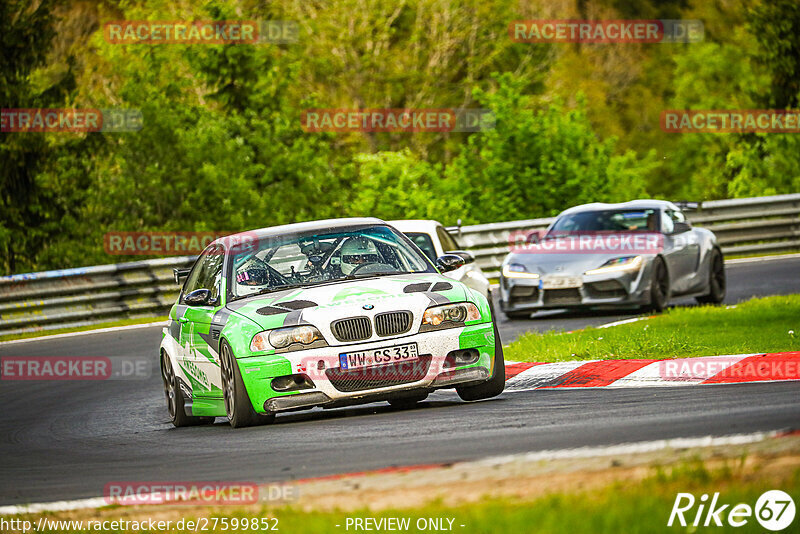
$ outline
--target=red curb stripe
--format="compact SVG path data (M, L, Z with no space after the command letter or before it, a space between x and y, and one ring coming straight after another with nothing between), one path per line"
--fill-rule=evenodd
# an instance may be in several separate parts
M546 365L545 363L537 362L522 362L520 363L511 364L505 366L505 380L507 381L517 375L526 370L538 365Z
M718 383L734 383L785 380L800 380L800 352L784 352L751 356L743 359L710 378L702 382L703 384Z
M649 359L640 359L638 360L609 360L593 362L589 362L563 375L546 386L541 386L545 388L584 387L602 387L607 386L619 379L628 375L656 361Z

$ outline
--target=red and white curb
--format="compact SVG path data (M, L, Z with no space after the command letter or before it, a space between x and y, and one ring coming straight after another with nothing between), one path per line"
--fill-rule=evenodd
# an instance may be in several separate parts
M670 359L601 360L558 362L554 363L510 362L506 363L506 391L517 391L535 389L580 388L606 388L667 386L800 380L800 352L785 352Z

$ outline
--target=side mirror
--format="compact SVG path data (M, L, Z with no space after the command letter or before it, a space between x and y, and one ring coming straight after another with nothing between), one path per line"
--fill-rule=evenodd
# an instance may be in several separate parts
M173 269L175 284L182 284L183 282L188 276L192 268L175 268Z
M465 260L461 256L454 254L444 254L436 259L436 266L441 273L449 272L457 269L465 265Z
M690 224L685 222L675 222L674 225L672 234L678 234L686 232L690 230L691 228Z
M454 251L447 251L446 254L449 255L455 255L460 257L464 260L464 264L469 264L475 262L475 257L470 252L463 250L456 250Z
M184 299L184 303L188 305L197 306L207 305L211 304L211 293L209 289L204 288L195 290L185 295Z

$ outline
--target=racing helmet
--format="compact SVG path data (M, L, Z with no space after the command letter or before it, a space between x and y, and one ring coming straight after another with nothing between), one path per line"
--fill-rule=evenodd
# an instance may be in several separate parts
M370 239L363 237L349 237L341 247L341 270L344 275L348 275L360 265L372 263L379 263L380 259L378 251L375 245Z
M269 273L266 269L258 268L250 268L240 272L236 275L237 291L238 295L253 293L260 290L269 283Z

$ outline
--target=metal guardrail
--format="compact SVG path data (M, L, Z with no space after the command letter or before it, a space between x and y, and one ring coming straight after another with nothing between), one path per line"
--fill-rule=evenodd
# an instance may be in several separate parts
M166 314L177 297L178 289L173 280L172 268L192 265L193 255L81 268L31 273L0 277L0 335L88 325L125 318L152 317ZM715 232L725 254L771 253L800 249L800 194L703 202L697 211L688 212L689 220L694 224L704 226ZM454 229L460 245L473 253L477 263L489 277L496 277L503 258L508 252L509 234L514 231L546 228L554 219L543 218L528 220L483 224Z

